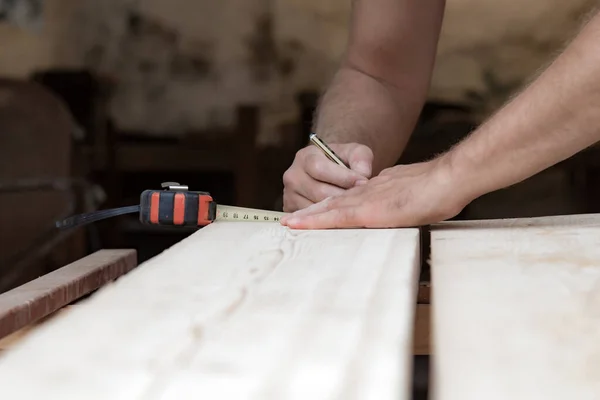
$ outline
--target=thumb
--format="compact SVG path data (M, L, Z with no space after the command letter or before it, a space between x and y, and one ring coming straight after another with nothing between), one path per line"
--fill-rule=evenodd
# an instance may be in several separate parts
M346 159L352 170L353 170L366 177L366 178L370 178L372 173L373 155L372 150L368 147L363 145L355 144L350 147L348 152L346 155Z

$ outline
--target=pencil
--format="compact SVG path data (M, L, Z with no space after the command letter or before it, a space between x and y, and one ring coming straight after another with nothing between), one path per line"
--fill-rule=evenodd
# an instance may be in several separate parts
M320 149L321 149L326 156L331 160L339 165L351 169L331 148L321 139L315 133L311 133L309 137L310 141Z

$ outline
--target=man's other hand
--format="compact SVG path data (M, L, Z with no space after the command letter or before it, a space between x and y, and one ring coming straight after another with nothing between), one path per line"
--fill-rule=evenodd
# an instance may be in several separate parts
M439 160L415 164L396 166L385 170L365 184L329 198L312 206L283 217L281 223L295 229L356 228L384 228L411 227L435 223L456 216L471 200L462 184L455 179L447 168Z
M330 197L340 195L348 189L364 184L371 177L373 158L373 153L369 147L355 143L348 144L328 144L352 169L340 166L327 158L320 149L313 145L307 146L297 153L293 163L283 176L284 189L283 198L283 210L288 213L303 209Z

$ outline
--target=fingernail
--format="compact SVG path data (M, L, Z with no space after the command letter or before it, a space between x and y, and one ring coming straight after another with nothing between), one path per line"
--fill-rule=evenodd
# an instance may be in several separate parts
M360 179L362 180L358 180L355 182L355 186L360 186L365 184L369 181L365 180Z
M298 223L299 222L299 218L291 218L288 222L287 220L287 225L294 225Z

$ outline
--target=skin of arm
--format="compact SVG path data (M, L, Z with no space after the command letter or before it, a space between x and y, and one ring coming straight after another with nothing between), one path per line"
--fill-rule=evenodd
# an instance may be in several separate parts
M462 182L465 198L472 199L489 192L510 186L524 180L594 144L600 140L600 13L596 13L571 43L537 79L465 140L445 155L455 180Z
M400 156L413 130L425 100L434 64L436 51L446 0L353 0L348 46L340 67L319 104L313 130L328 143L359 143L368 146L374 153L373 175L395 163Z
M533 82L464 140L448 152L429 162L389 168L363 185L282 218L282 223L292 228L305 229L356 227L405 227L431 224L453 217L472 200L486 193L513 185L575 154L600 140L600 14L596 13L564 51Z
M382 170L396 163L406 146L426 98L435 59L437 43L441 27L445 5L445 0L353 0L348 45L340 66L319 104L313 129L351 168L347 169L331 162L316 146L309 145L298 151L292 164L283 175L283 211L292 212L307 208L329 197L337 196L354 187L360 186Z

